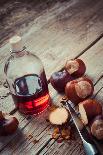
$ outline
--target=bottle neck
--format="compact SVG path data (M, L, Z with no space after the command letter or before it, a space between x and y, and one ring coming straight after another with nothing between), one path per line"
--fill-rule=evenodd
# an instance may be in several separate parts
M24 48L22 50L14 51L16 50L10 51L10 55L14 58L14 57L17 58L22 57L27 54L26 47L22 47Z

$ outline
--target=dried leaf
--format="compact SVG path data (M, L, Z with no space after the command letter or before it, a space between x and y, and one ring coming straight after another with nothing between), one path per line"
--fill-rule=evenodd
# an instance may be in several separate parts
M57 139L60 135L59 128L56 127L53 132L52 137L53 139Z
M62 143L64 139L62 138L64 137L59 137L57 141L58 143Z
M70 128L62 129L61 131L61 135L64 139L68 140L66 139L70 139L71 133L71 128L69 127Z
M31 142L33 142L33 144L35 144L39 142L39 140L35 139Z

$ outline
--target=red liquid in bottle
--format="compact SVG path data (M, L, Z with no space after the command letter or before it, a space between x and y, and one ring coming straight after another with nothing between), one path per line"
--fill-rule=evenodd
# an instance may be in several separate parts
M16 79L14 83L14 86L13 86L15 90L15 94L17 95L12 94L12 95L14 102L18 108L20 112L24 113L25 114L38 114L45 110L48 106L49 104L50 98L48 90L47 80L46 79L45 72L43 71L40 76L40 78L38 75L34 74L29 74L22 77Z

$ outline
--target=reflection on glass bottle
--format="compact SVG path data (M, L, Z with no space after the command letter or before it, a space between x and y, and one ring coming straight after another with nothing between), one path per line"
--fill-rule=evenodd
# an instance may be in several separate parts
M41 113L44 109L48 107L50 99L47 81L44 69L42 64L39 58L36 56L25 50L21 47L21 38L17 36L11 39L10 42L12 46L12 50L11 55L6 64L5 65L4 71L5 71L10 90L15 104L22 113L29 114L36 114ZM16 43L14 43L14 40L17 40Z

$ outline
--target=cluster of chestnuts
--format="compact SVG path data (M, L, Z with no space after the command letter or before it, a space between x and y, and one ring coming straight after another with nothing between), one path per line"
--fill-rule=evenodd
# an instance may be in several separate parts
M91 132L93 136L94 136L99 140L103 139L103 120L102 107L100 103L93 99L87 99L93 95L94 88L92 80L84 76L86 70L86 66L84 62L80 59L75 59L73 60L68 60L66 63L64 68L60 71L56 72L51 75L50 80L51 84L55 90L61 93L61 92L65 92L65 93L69 100L75 104L75 105L79 105L78 106L81 117L82 120L85 125L89 124L90 126ZM49 116L52 123L52 118L56 125L56 122L54 118L54 116L53 114ZM55 116L56 116L56 111L54 112ZM60 116L60 112L63 113L60 111L59 110L59 114ZM65 115L67 116L67 114ZM66 118L67 121L67 117Z
M53 73L50 78L50 81L55 90L57 90L59 92L63 92L65 91L65 87L67 83L71 81L84 75L85 71L86 71L86 67L84 63L81 59L77 59L73 60L69 60L71 61L68 60L66 63L64 68L60 71Z

